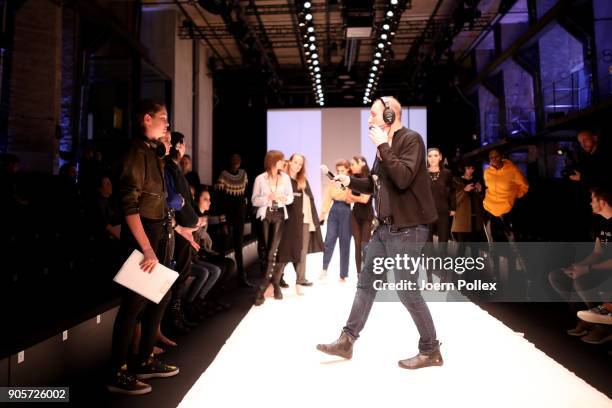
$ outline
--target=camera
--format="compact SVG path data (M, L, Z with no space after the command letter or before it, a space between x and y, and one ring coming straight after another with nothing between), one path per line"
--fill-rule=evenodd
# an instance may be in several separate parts
M561 171L561 174L563 178L568 178L575 173L576 168L572 165L568 166L567 164Z
M557 152L558 155L563 157L564 161L564 166L561 171L561 176L564 178L568 178L575 173L576 167L574 161L571 156L569 151L565 149L559 149Z

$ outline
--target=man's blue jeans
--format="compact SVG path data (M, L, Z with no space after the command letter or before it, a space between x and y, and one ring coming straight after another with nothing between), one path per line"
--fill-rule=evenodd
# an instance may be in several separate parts
M385 278L386 271L381 274L374 273L374 258L395 258L398 254L403 257L405 253L410 257L421 257L421 251L428 234L428 228L425 224L414 227L404 228L398 231L387 225L381 225L374 233L367 246L366 253L365 265L360 275L354 300L350 315L343 331L354 340L358 338L367 320L377 293L373 282ZM428 307L419 290L398 290L398 295L401 301L411 315L420 335L419 346L419 352L426 354L434 351L438 346L434 324ZM404 280L413 281L419 285L417 281L419 276L418 272L413 274L406 270L394 268L395 283Z

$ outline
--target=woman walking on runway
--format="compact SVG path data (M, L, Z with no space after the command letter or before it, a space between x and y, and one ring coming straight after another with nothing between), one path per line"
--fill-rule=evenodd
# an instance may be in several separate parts
M306 279L306 254L323 251L323 242L313 195L306 176L305 156L295 153L290 157L287 170L290 176L293 190L294 200L292 204L287 206L289 217L285 224L278 254L278 267L282 275L287 262L292 262L296 271L296 292L301 295L301 286L309 286L313 284Z

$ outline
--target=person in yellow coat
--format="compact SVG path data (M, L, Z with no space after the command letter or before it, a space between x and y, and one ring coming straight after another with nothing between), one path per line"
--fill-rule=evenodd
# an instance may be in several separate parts
M484 178L486 190L483 206L485 210L485 230L489 242L509 242L508 246L498 246L491 249L491 258L494 263L493 267L497 274L494 278L498 280L502 277L499 264L500 256L505 256L508 260L508 278L515 275L517 259L524 269L524 263L516 247L513 243L515 239L512 223L511 213L517 198L523 197L529 189L528 183L518 167L509 160L503 158L499 150L492 150L489 154L490 166L484 171ZM504 286L510 283L505 279L500 283Z
M529 189L529 185L525 177L521 172L519 168L513 164L510 160L504 159L498 150L492 150L489 154L489 158L490 166L484 171L484 179L486 187L486 192L483 204L484 208L487 212L491 234L490 238L494 241L511 241L514 240L510 215L515 203L516 199L524 196Z

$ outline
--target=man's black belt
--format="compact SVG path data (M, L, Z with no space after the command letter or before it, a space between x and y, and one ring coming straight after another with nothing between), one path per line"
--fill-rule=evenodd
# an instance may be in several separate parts
M393 218L392 216L388 216L386 217L378 218L380 224L383 225L393 225Z

